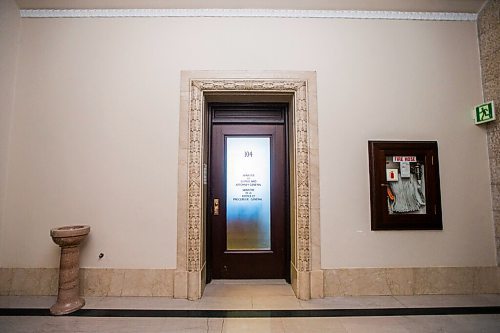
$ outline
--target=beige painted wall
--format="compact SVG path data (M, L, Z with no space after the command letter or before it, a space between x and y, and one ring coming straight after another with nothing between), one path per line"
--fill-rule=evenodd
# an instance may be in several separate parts
M433 22L364 20L236 18L123 18L119 19L24 19L19 62L16 102L9 162L10 177L5 221L1 236L0 264L4 267L57 267L59 251L49 238L49 228L63 224L88 223L93 228L83 251L82 266L124 268L174 268L176 264L176 200L179 94L180 70L317 70L320 154L322 267L472 266L495 265L495 255L485 131L473 125L468 110L482 99L477 36L475 22ZM444 231L370 232L367 139L439 140ZM101 261L96 258L101 251L106 255Z
M0 236L3 232L4 210L6 197L7 177L7 167L9 143L11 119L12 113L14 106L14 92L15 82L20 23L19 10L14 0L0 0ZM0 238L0 247L1 245L1 236Z

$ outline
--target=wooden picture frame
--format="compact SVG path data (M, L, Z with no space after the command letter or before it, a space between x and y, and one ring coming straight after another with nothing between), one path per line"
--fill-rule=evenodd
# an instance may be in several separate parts
M437 141L368 141L369 159L370 185L371 220L371 230L443 230L442 219Z

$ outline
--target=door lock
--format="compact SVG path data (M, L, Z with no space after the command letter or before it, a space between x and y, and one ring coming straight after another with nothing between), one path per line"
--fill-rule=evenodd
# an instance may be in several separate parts
M214 198L213 207L213 215L218 216L219 214L219 200L218 198Z

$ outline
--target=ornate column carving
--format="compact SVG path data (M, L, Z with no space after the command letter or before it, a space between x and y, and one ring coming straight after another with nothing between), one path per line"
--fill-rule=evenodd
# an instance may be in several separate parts
M296 141L295 145L296 171L296 199L297 249L298 258L297 263L297 269L300 271L310 271L310 188L309 177L309 150L308 113L306 88L305 84L297 89L295 95L295 135Z
M191 272L199 271L200 267L200 257L201 249L200 234L202 211L201 213L202 205L202 178L201 170L202 154L202 93L198 85L192 84L190 98L189 123L189 144L188 167L188 223L187 262L188 271Z

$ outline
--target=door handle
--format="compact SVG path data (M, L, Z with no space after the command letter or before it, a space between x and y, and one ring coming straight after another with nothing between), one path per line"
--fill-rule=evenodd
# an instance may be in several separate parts
M218 198L214 198L213 205L213 214L214 216L218 216L219 214L219 200Z

